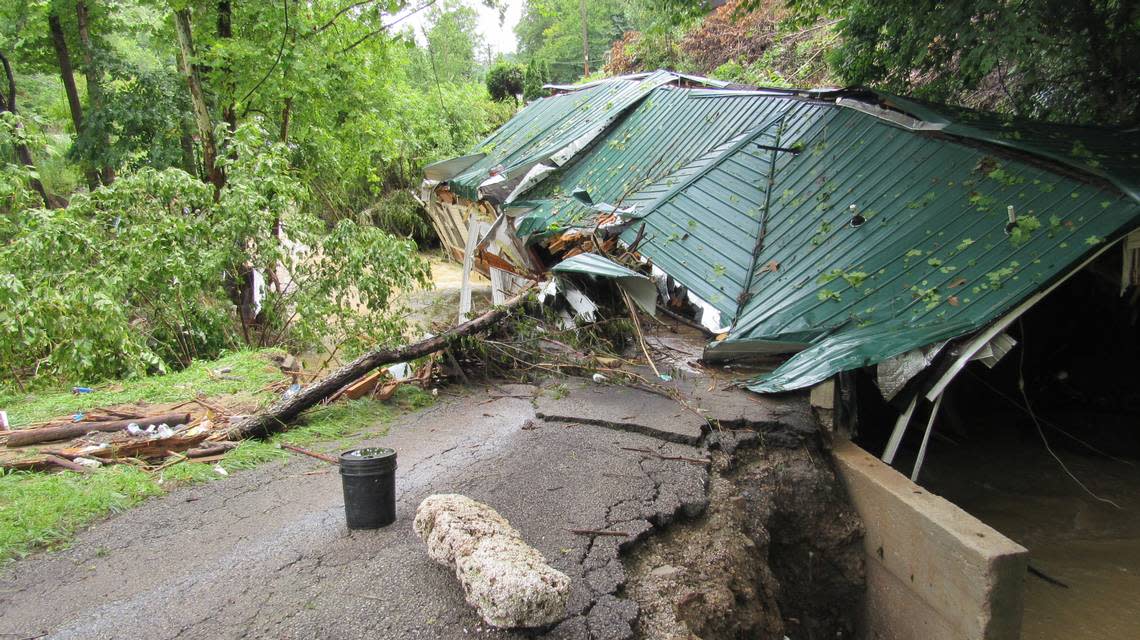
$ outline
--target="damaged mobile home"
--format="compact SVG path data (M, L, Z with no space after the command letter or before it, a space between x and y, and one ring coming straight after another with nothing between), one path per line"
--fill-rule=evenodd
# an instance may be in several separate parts
M469 155L428 166L424 186L429 215L447 251L491 276L496 298L582 249L575 237L597 238L604 246L635 250L661 277L681 286L704 324L722 337L707 346L705 360L725 362L774 353L795 354L778 369L753 381L753 391L776 392L812 386L836 374L905 356L911 362L949 340L977 334L959 349L958 361L1003 348L1002 328L1085 262L1115 246L1140 223L1136 172L1139 135L1041 124L1009 126L988 115L926 104L866 90L803 91L730 89L719 82L660 71L586 84L531 103Z
M532 102L468 155L427 166L422 199L448 254L490 277L495 302L555 269L623 277L632 288L636 276L608 256L653 276L661 308L689 317L709 330L704 361L728 363L785 358L781 365L746 382L754 392L771 393L808 388L847 430L866 403L852 401L869 387L887 411L869 417L883 426L870 454L837 446L837 464L868 527L868 597L873 626L917 637L1006 637L1020 625L1026 550L991 529L971 529L955 506L927 493L889 469L905 439L917 445L911 478L917 480L940 406L947 419L962 411L952 379L978 378L971 360L992 368L1015 346L1021 350L1004 372L1005 396L977 406L996 407L1025 386L1024 361L1067 339L1061 326L1097 327L1117 360L1103 378L1126 376L1136 357L1136 285L1140 283L1140 133L1000 120L997 116L930 104L864 89L802 91L734 87L717 81L660 71L578 85L550 87L555 95ZM589 292L571 291L576 314L590 313ZM1039 375L1043 385L1070 381L1068 370ZM1016 322L1043 336L1033 352ZM1026 397L1010 401L1041 429ZM1056 308L1090 314L1057 323ZM904 629L915 618L935 621ZM649 304L642 285L638 302Z

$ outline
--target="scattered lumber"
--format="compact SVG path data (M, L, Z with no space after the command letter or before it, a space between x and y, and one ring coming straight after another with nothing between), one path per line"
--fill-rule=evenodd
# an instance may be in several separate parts
M378 370L348 385L336 394L337 397L342 396L355 400L359 399L373 392L380 383L386 374L384 370Z
M222 442L210 446L200 447L185 451L185 457L193 459L219 455L227 452L238 445L232 442Z
M211 431L204 429L193 429L180 432L166 438L130 438L101 445L97 448L90 446L77 446L52 452L62 457L72 458L79 456L86 456L93 453L112 461L120 461L125 458L149 459L167 457L171 451L177 452L192 448L198 445L211 435Z
M280 401L265 411L248 417L231 428L227 434L228 439L235 440L266 436L284 429L304 411L316 405L369 372L384 365L414 360L441 351L460 338L479 333L493 326L504 318L514 309L522 305L533 285L511 299L475 318L462 323L437 336L413 344L391 349L380 349L365 354L302 390L291 398Z
M52 465L65 469L82 473L90 473L92 470L80 464L59 456L48 454L44 456L44 460Z
M173 427L190 422L190 413L171 413L143 418L93 422L79 422L74 424L12 431L8 434L6 446L11 448L46 442L71 439L81 436L91 431L112 432L124 430L131 424L135 424L142 428L163 424Z

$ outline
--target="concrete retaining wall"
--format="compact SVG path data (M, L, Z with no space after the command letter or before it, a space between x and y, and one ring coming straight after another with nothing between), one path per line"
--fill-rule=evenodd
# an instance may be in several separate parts
M832 449L836 467L865 526L867 596L865 601L864 638L879 640L1016 640L1020 635L1027 550L944 499L931 494L862 449L847 441Z

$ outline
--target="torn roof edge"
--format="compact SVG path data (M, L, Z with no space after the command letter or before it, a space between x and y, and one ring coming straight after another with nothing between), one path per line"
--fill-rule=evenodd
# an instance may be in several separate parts
M542 88L556 91L571 92L591 88L607 82L616 81L638 81L658 73L671 75L674 79L682 80L717 88L725 88L740 86L730 82L702 76L660 69L653 71L636 73L603 78L579 84L545 84Z

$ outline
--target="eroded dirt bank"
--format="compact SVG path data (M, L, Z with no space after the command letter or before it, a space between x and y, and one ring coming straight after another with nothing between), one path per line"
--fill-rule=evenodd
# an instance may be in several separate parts
M810 437L795 446L761 448L755 434L728 433L712 454L708 508L700 517L675 524L636 548L626 559L629 578L623 594L637 602L641 609L636 628L637 637L714 640L744 638L853 638L863 589L862 527L826 457Z

